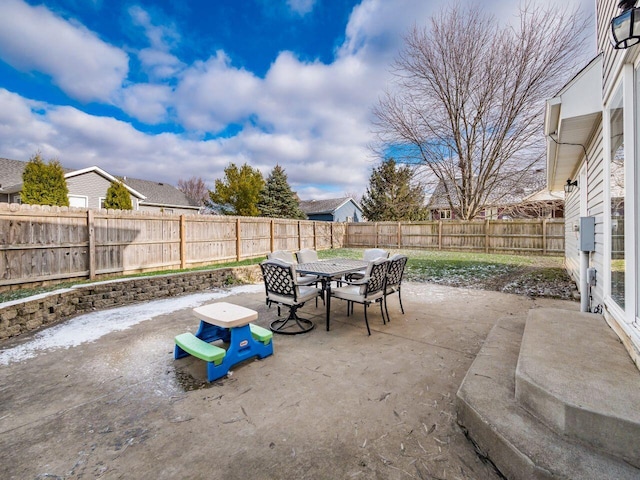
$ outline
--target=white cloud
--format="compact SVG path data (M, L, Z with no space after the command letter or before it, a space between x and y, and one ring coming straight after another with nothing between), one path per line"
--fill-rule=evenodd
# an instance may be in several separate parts
M176 56L161 50L147 48L138 51L138 57L143 68L151 80L160 80L169 79L176 76L185 66Z
M50 75L54 83L70 96L83 101L100 100L108 102L113 92L120 87L128 72L128 57L123 51L104 42L83 26L56 16L43 6L33 7L19 0L3 0L0 4L0 57L15 68L25 71L37 71Z
M185 65L174 55L169 52L179 43L181 37L173 24L164 24L157 25L151 17L148 11L139 6L131 6L128 11L134 26L142 28L144 34L146 39L151 47L142 49L138 51L138 57L141 63L143 69L152 80L160 80L167 79L176 75Z
M309 13L313 10L316 0L287 0L287 4L291 10L298 14L298 15L303 16Z
M184 126L190 129L211 132L217 132L225 128L226 124L246 121L248 117L254 113L255 101L260 91L260 80L250 72L232 67L228 58L222 51L218 51L215 56L204 62L197 62L183 73L175 94L175 107L179 119Z
M170 87L164 85L152 84L134 84L123 89L118 104L123 111L135 118L149 124L157 124L168 120L168 109L171 101L172 91Z
M129 13L133 21L134 25L142 27L149 42L152 48L159 50L169 50L173 44L177 43L180 39L180 35L172 24L155 25L149 12L141 7L136 5L129 8Z

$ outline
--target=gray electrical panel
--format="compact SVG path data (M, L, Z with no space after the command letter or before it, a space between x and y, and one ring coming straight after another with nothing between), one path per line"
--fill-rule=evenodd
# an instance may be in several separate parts
M595 251L595 217L580 217L580 221L579 236L580 244L579 248L581 251L588 252Z

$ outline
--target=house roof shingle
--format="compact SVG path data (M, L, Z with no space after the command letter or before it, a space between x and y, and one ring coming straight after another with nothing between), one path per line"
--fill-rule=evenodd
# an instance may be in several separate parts
M132 188L144 194L146 198L142 203L149 204L159 204L179 206L197 206L181 191L172 185L160 182L123 177L123 182Z
M351 197L343 197L339 198L318 200L304 200L299 202L301 210L307 215L314 214L320 214L333 213L340 207L351 199Z

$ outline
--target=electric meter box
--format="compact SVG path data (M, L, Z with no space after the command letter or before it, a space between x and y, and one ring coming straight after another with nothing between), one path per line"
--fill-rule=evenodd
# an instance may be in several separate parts
M580 244L580 250L584 252L590 252L595 251L595 217L588 216L590 217L580 217L580 226L579 230Z

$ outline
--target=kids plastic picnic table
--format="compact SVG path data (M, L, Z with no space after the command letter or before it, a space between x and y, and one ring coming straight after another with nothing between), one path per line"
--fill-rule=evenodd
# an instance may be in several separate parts
M200 325L196 334L184 333L175 337L174 359L191 355L206 361L208 382L214 381L228 374L231 367L245 360L255 357L264 358L273 354L272 332L257 325L250 323L258 318L258 313L245 307L225 302L217 302L192 309L194 316L200 319ZM219 340L228 345L226 349L211 343Z

